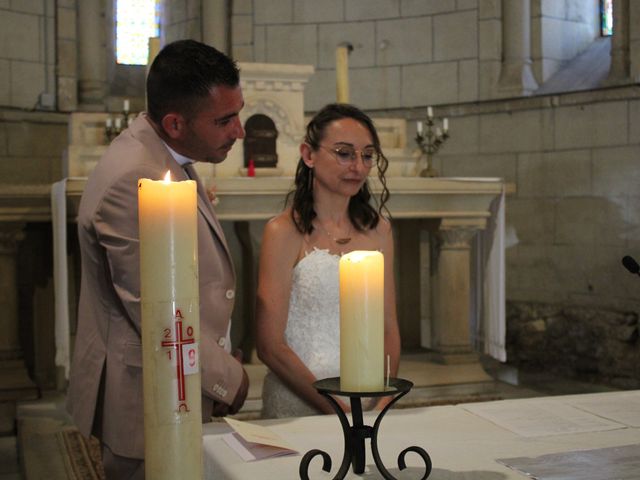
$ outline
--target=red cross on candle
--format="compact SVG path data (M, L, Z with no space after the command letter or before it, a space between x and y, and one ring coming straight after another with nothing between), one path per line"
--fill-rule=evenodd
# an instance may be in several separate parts
M195 338L183 338L182 327L182 321L176 321L175 326L176 338L173 340L162 341L161 344L164 347L172 347L176 352L176 370L178 385L178 401L185 401L185 380L183 358L183 352L182 345L191 344L195 343ZM192 335L193 330L192 327L187 327L187 335Z

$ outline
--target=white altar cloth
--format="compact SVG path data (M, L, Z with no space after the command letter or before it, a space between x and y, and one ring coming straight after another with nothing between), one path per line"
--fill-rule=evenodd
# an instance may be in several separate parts
M526 477L495 460L516 457L536 457L544 454L630 445L640 443L640 428L625 423L624 417L609 418L610 429L591 430L584 424L581 433L557 433L525 437L497 424L478 413L471 413L473 403L465 405L432 407L389 411L382 421L378 437L380 454L388 470L397 478L420 478L424 470L419 457L411 453L406 455L407 469L401 472L397 466L397 454L410 445L420 446L428 452L433 462L433 471L428 480L522 480ZM265 480L296 479L302 455L311 449L317 448L326 451L331 457L333 463L330 475L322 471L319 456L311 462L309 470L310 478L332 478L341 464L343 449L343 438L340 423L335 415L287 419L255 421L266 426L299 449L302 454L246 463L222 441L222 435L231 431L225 423L211 423L204 426L203 448L205 480L233 480L258 479ZM549 402L561 402L569 408L577 408L602 421L602 414L613 409L600 408L590 409L589 405L628 405L630 411L640 411L640 391L635 391L511 400L507 401L512 419L513 407L519 405L522 418L526 418L532 404L542 407ZM366 471L362 477L349 472L347 479L365 478L376 479L382 478L375 466L368 441L366 441ZM370 412L364 414L365 424L372 425L376 415ZM499 405L501 402L487 402L479 405Z
M53 245L54 298L55 334L55 366L63 368L65 379L69 378L71 352L70 347L69 302L67 256L67 221L66 198L66 188L67 178L53 184L51 190Z

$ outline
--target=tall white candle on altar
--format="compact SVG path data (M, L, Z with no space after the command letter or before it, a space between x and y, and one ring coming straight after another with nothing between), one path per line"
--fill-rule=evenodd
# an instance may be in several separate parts
M147 75L152 64L160 50L160 37L148 37L148 57L146 69Z
M348 67L349 45L339 45L336 50L336 90L337 94L336 98L338 103L349 103L349 84Z
M342 256L339 263L340 303L340 387L342 391L361 392L384 391L384 258L382 253L375 251L354 251Z
M164 182L140 178L138 185L143 368L145 463L145 479L202 479L201 382L199 364L199 340L200 336L197 237L197 202L196 183L192 181L170 182L168 171Z

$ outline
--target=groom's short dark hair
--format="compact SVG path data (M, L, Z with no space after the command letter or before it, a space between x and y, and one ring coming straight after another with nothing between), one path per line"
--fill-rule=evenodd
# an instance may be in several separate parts
M179 40L165 46L158 54L152 63L149 72L146 85L147 93L147 110L150 117L153 121L159 124L168 112L178 112L188 117L198 111L200 100L208 96L212 88L219 85L234 87L239 86L239 70L234 60L211 46L192 40Z

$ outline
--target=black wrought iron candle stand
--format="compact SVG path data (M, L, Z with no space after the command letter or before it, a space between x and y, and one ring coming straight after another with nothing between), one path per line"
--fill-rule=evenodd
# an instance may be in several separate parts
M351 464L354 474L363 474L365 467L365 439L370 437L372 454L376 466L386 480L395 480L381 460L378 449L378 430L382 419L388 410L413 387L413 383L407 380L398 378L390 378L387 387L384 391L370 392L346 392L340 390L340 377L335 377L316 381L313 385L319 393L329 400L338 416L342 426L344 438L344 452L341 466L332 480L340 480L345 477ZM378 415L373 426L364 425L361 398L366 397L383 397L386 396L395 396ZM330 456L324 451L317 449L312 449L303 456L299 468L299 473L301 480L309 480L308 471L309 464L314 457L320 455L323 460L322 469L326 472L330 472L332 463ZM406 468L405 457L407 453L414 452L422 458L425 464L425 472L421 480L427 479L431 472L432 464L430 457L423 448L416 446L409 446L400 452L398 456L398 466L401 471ZM332 395L350 397L351 410L353 425L349 424L348 418Z

